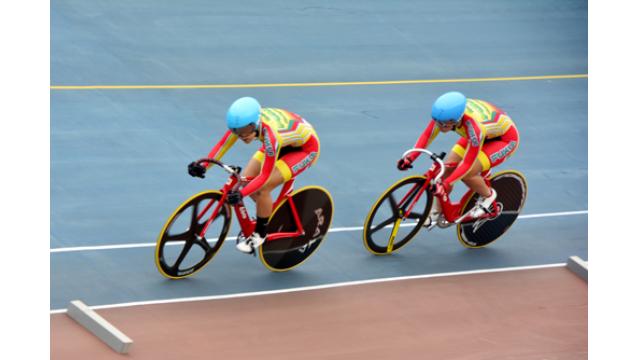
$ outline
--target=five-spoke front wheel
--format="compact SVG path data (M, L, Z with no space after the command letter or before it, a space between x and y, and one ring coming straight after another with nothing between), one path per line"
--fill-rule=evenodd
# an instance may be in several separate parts
M365 246L369 251L377 255L388 254L402 247L414 237L426 220L432 205L433 196L425 187L426 178L422 176L410 176L397 182L384 192L371 209L365 221L363 233L363 238Z
M167 221L160 234L156 246L156 264L160 273L169 278L183 278L193 274L206 265L215 255L223 244L230 226L231 216L229 204L220 204L221 193L217 191L206 191L195 195L186 201L177 208ZM202 233L206 225L206 233Z

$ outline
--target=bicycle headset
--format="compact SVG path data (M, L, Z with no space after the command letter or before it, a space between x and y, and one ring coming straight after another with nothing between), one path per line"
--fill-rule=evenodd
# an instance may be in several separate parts
M260 117L261 107L258 101L251 97L242 97L233 102L227 111L226 120L228 128L233 131L247 126L253 124L257 130Z
M450 121L455 121L456 123L460 121L465 111L467 98L462 93L453 91L455 92L448 92L438 97L434 103L433 103L431 115L432 119L438 122L442 123Z

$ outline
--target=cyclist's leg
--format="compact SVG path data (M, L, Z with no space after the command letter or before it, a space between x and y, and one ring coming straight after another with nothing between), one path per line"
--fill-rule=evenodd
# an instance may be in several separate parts
M505 160L513 155L519 146L519 135L515 126L512 126L504 135L499 138L499 140L490 142L483 147L482 151L486 154L487 160L490 164L490 168L496 167L504 162Z
M271 193L275 188L283 184L299 174L311 165L316 155L308 153L302 150L294 150L280 157L275 164L276 169L271 174L264 186L255 192L258 223L256 225L256 230L262 241L267 235L267 228L268 220L273 210L273 201Z
M499 138L485 142L482 149L480 159L483 164L482 171L488 170L502 164L505 160L513 155L518 147L519 143L519 135L515 126L512 126L506 133Z
M264 218L268 218L271 214L273 206L273 201L271 195L272 190L285 182L284 178L280 171L272 171L271 175L265 184L258 190L253 193L252 196L256 202L257 216ZM278 167L278 163L282 161L279 159L276 163L276 167Z
M259 175L262 165L264 161L264 147L255 152L251 159L250 159L242 173L242 176L249 177L255 177ZM248 196L256 202L257 197L255 192Z
M465 138L460 138L452 148L450 152L447 156L445 160L445 172L443 176L446 179L455 169L463 158L466 152L466 148L469 141Z
M465 177L462 178L463 183L473 191L478 193L482 196L491 197L492 193L491 189L486 184L483 177L481 175L482 171L488 169L489 162L488 161L485 154L481 151L478 159L475 160ZM465 138L461 138L453 147L450 153L450 157L447 157L447 170L444 175L447 176L457 167L464 157L467 150L468 140Z
M268 218L271 214L273 204L270 193L276 187L282 184L284 181L280 171L273 171L265 184L261 188L249 195L256 203L257 217L262 218ZM249 161L243 173L243 176L255 177L259 175L263 164L265 155L263 147L257 151ZM278 168L278 164L281 160L276 161L276 168Z
M443 174L443 179L446 179L455 169L462 159L464 155L468 140L465 138L460 138L454 146L446 157L444 161L445 165L445 170ZM442 213L442 206L438 198L434 198L432 207L429 213L428 219L429 219L425 226L430 228L434 222L438 220Z
M316 141L310 140L304 146L281 157L275 165L283 180L283 183L295 178L317 161L319 152L319 148Z
M251 159L248 162L245 168L242 173L243 176L253 178L257 177L259 175L263 165L265 156L264 149L263 145L259 150L255 152ZM257 201L257 192L253 193L248 196L255 202Z
M497 193L487 185L482 173L490 168L485 152L480 151L478 158L474 162L465 176L461 179L464 184L479 195L479 196L474 207L465 214L469 215L474 218L480 217L486 213L497 196Z
M477 205L475 210L472 215L479 216L483 214L489 207L497 195L495 191L488 186L481 173L501 164L514 153L518 146L519 140L518 134L516 128L512 127L507 133L499 138L485 143L479 157L468 174L463 180L470 188L482 196Z
M268 221L272 210L272 202L270 194L270 189L278 184L282 182L278 171L273 171L265 185L257 191L249 195L256 204L256 226L252 235L237 244L237 248L241 251L249 254L265 241L267 234L266 230ZM264 162L264 148L260 148L249 161L243 173L243 176L252 177L258 176Z
M273 201L270 193L277 187L297 176L313 164L317 160L319 152L319 144L313 136L309 141L301 147L293 149L280 156L275 165L277 171L273 171L264 186L254 193L257 206L257 216L262 217L270 217L273 206Z
M471 168L465 176L461 179L470 189L484 197L490 197L492 193L490 188L489 188L481 175L482 172L489 169L491 167L487 161L485 161L486 155L482 150L479 156L483 159L476 159L473 164Z
M445 165L445 171L443 175L443 179L446 179L457 167L462 160L465 154L468 140L465 138L460 138L452 148L447 156L444 161ZM440 206L439 201L436 201L434 205L438 210L439 213Z
M475 160L470 170L468 171L466 176L462 178L462 181L472 190L483 196L491 196L491 191L484 181L481 175L481 172L490 168L490 163L484 151L487 146L490 142L486 142L483 146L478 159ZM451 163L452 166L446 168L445 179L455 168L459 163L464 158L468 141L466 138L461 138L453 147L450 153L450 157L447 158L447 163Z

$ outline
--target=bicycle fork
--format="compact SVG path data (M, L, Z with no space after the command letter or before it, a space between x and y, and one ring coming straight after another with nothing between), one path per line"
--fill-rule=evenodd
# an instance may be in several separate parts
M387 247L387 252L391 252L393 249L393 245L401 224L411 213L413 209L417 203L420 197L419 195L423 193L428 185L426 180L423 185L420 186L417 184L412 187L398 204L398 215L394 223L392 231ZM410 200L410 203L406 210L402 210L404 203Z

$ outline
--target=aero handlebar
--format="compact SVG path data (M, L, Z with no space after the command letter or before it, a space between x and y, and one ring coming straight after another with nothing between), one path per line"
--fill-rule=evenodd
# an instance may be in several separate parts
M405 152L402 156L403 157L404 157L413 152L421 152L427 154L433 161L438 163L440 165L440 169L438 175L434 178L432 183L434 183L440 180L444 174L445 168L444 162L443 162L442 158L443 158L445 154L443 152L439 155L435 154L428 150L420 148L413 148L406 151Z
M212 163L221 167L227 172L240 180L241 179L240 175L241 169L241 167L237 166L233 166L227 165L218 160L211 158L205 158L198 160L197 163Z

